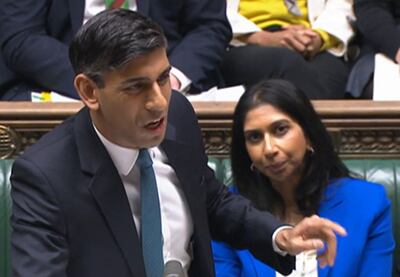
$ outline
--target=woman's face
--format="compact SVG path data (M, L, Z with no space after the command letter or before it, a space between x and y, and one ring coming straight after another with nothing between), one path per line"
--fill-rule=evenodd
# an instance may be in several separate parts
M302 175L304 166L304 157L308 147L308 143L303 131L299 124L286 114L275 108L269 104L264 104L250 110L247 114L244 121L244 132L246 148L250 158L257 170L269 178L273 186L277 189L283 186L289 186L296 187Z

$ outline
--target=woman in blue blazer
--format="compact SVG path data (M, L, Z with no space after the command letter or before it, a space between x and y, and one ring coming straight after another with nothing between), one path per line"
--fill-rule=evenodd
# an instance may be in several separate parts
M239 101L235 110L232 137L231 159L233 176L235 185L232 190L252 200L256 207L270 211L282 220L293 226L305 217L316 214L341 224L347 231L348 237L339 237L336 261L334 267L318 267L318 253L302 253L296 257L296 273L290 276L340 276L391 276L392 256L394 245L391 222L390 203L382 186L351 177L348 170L336 153L328 133L308 99L289 82L281 80L270 80L262 82L245 92ZM243 277L266 276L279 276L272 268L256 259L250 251L233 249L224 243L213 241L213 250L217 276L239 276Z

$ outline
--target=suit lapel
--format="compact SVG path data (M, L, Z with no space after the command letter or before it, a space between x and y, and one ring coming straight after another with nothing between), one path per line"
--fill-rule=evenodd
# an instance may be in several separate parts
M137 3L137 11L144 15L149 16L149 10L150 0L138 0Z
M79 0L68 0L70 12L70 16L72 28L72 33L75 34L82 25L83 23L85 5L85 1Z
M144 270L140 271L143 267L143 261L141 253L141 248L137 233L126 195L118 174L111 161L103 163L93 177L89 188L99 207L113 235L116 242L123 253L133 275L138 274L137 276L145 276Z
M199 195L197 191L198 186L194 185L200 183L201 175L200 170L193 171L193 168L196 168L196 164L194 164L196 159L193 153L193 147L187 145L173 140L165 139L161 145L167 156L169 162L175 171L187 199L187 202L191 211L194 223L197 218L195 215L199 208L194 204L199 201L192 201L193 196L197 196Z
M104 218L105 223L110 230L115 241L121 250L131 271L134 276L145 276L143 259L141 253L141 248L137 233L126 194L124 188L117 171L113 163L106 150L97 136L92 125L88 111L85 107L75 118L74 130L82 171L86 172L91 180L88 187L100 210Z

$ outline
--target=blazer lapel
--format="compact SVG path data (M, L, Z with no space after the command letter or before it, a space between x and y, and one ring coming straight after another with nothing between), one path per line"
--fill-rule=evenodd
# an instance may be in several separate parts
M90 179L88 187L101 212L104 217L105 223L112 232L113 237L121 250L131 271L133 276L145 276L144 266L138 234L135 226L126 194L124 188L117 171L112 161L103 145L95 132L87 109L83 108L75 118L74 132L81 164L82 170L88 174Z
M139 0L135 3L137 3L137 8L138 12L139 12L144 15L149 16L149 10L150 0Z
M322 217L328 218L332 218L332 215L342 212L340 210L341 205L343 202L343 197L338 188L341 184L340 180L334 182L329 184L324 194L322 201L318 210L318 214ZM328 277L331 273L332 267L328 266L324 268L318 267L318 277Z
M335 209L341 205L343 201L343 198L338 188L341 184L340 180L335 182L334 183L330 183L327 187L322 199L320 206L318 210L318 214L325 217L330 215L335 212Z

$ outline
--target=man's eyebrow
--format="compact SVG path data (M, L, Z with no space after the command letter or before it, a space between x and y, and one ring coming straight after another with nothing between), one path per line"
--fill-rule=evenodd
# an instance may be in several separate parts
M166 75L164 74L169 74L170 70L171 72L172 66L170 65L158 76Z
M125 80L121 83L119 87L124 87L133 83L147 81L150 79L146 77L134 77L126 80Z
M140 82L147 82L151 80L147 77L142 77L138 76L140 77L133 77L123 81L119 86L121 88L123 88L135 83ZM172 67L172 66L169 65L164 71L163 70L159 76L159 77L169 73L171 71Z

